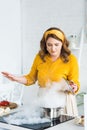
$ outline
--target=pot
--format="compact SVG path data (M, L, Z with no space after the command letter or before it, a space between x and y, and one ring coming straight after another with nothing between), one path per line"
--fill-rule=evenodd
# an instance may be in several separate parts
M43 116L46 118L55 119L59 117L59 116L64 114L64 108L63 107L53 108L44 108L43 106L42 110L43 108Z

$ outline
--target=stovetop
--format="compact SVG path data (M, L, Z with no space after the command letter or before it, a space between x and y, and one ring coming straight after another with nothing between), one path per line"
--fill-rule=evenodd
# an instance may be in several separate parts
M44 130L48 128L52 127L61 123L63 123L70 120L74 119L74 117L67 115L60 115L59 117L55 119L51 119L51 121L49 122L43 123L33 124L29 124L15 125L18 126L26 128L33 130ZM4 119L2 118L0 118L0 122L6 123ZM14 125L16 124L11 124Z

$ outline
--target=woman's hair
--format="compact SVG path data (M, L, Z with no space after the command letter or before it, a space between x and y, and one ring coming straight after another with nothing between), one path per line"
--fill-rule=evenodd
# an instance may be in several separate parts
M61 52L60 56L63 62L65 62L65 63L69 61L69 60L68 56L72 53L71 52L68 47L69 46L69 42L66 37L63 31L58 28L54 27L52 27L45 31L44 35L43 33L43 36L40 42L40 48L39 55L44 62L45 62L45 58L44 60L45 55L49 54L49 52L47 50L46 45L46 41L47 41L49 37L55 38L55 39L60 41L64 44L62 44Z

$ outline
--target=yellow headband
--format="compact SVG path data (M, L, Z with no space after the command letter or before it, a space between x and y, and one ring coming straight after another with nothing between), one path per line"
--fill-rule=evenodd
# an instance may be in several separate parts
M48 34L53 34L57 36L57 37L63 41L64 41L64 37L63 33L57 30L48 30L50 31L46 31L44 35L45 36L45 40Z

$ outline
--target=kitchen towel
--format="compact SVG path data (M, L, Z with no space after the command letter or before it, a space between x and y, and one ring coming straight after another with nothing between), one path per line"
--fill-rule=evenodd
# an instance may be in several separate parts
M69 93L67 93L66 96L66 113L69 115L74 116L78 116L78 111L77 106L76 99L75 95L73 95Z

